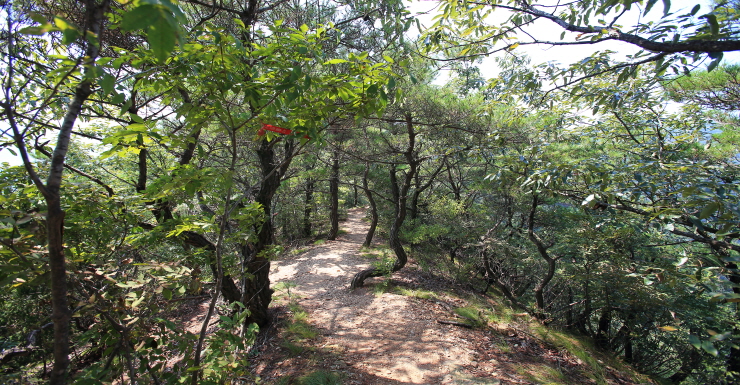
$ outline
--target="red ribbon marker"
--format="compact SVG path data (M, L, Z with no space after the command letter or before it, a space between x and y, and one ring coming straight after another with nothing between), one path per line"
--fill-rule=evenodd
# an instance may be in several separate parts
M263 124L261 128L258 131L258 136L262 136L264 135L266 130L274 132L281 134L288 135L292 134L292 130L267 124ZM311 138L306 135L305 134L304 138L309 139Z

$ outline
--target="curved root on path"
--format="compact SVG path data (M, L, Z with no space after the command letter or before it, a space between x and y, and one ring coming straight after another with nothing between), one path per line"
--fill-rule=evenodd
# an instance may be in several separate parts
M363 286L366 279L372 277L378 277L384 275L382 271L374 267L372 267L361 271L355 274L351 282L350 286L350 290L355 290L355 289Z

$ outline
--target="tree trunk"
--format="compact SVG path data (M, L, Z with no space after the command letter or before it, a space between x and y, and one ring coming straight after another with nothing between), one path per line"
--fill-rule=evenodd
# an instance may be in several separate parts
M374 236L374 233L377 227L378 219L378 213L376 203L372 194L368 186L368 176L370 168L369 163L366 163L364 172L363 177L363 188L367 198L370 206L371 218L371 223L366 236L365 241L363 244L364 247L370 247Z
M395 272L403 268L407 262L408 258L399 239L400 229L406 219L408 194L419 165L420 161L416 159L414 154L416 133L414 131L411 114L406 114L406 125L409 141L407 148L404 153L407 163L409 167L401 187L399 189L396 173L396 164L391 164L389 172L390 181L395 207L395 218L389 233L389 245L396 255L396 260L391 269L390 273ZM367 278L381 276L388 272L375 268L371 268L359 272L354 276L350 285L350 290L363 286L364 282Z
M339 231L339 173L340 169L339 164L339 151L335 150L333 154L332 172L330 179L330 215L331 229L328 236L328 240L335 240Z
M92 93L94 79L85 79L77 85L60 127L55 148L52 154L48 177L45 186L35 171L26 151L23 135L17 125L11 112L5 112L9 117L8 121L12 127L15 141L20 151L25 167L34 183L44 197L47 205L47 237L51 283L52 320L54 323L54 339L53 352L54 362L50 378L50 385L63 384L67 382L69 363L69 326L71 315L67 297L66 262L64 252L64 238L63 234L65 213L62 208L60 191L65 161L75 123L83 109L83 105ZM101 36L105 14L109 5L109 0L98 3L94 0L89 0L84 2L87 31L95 36ZM87 41L84 60L82 64L87 67L94 63L99 54L99 46ZM15 50L11 37L8 42L10 50ZM90 73L85 68L85 76Z
M407 210L406 206L408 190L411 184L411 177L409 177L413 171L410 167L404 185L400 191L397 183L396 176L395 164L392 164L390 172L391 186L395 200L395 208L396 216L389 232L389 245L396 255L396 260L393 265L392 272L397 271L404 267L407 261L407 256L399 238L400 229L406 217Z
M356 184L356 180L353 180L353 207L357 207L359 205L358 194L358 189Z
M183 231L180 236L184 243L209 251L212 254L216 252L216 245L202 235L191 231ZM222 278L221 293L226 301L230 303L241 301L242 297L239 289L230 275L224 274ZM217 264L211 260L211 255L209 255L209 266L215 279L218 278L219 274Z
M681 367L672 375L667 379L676 384L680 384L689 377L694 370L700 368L700 364L702 360L702 355L698 349L696 349L692 346L687 346L689 357L683 359ZM691 329L689 333L696 335L701 333L699 330Z
M302 230L303 236L307 238L311 237L312 231L311 214L313 210L313 196L315 185L314 180L310 177L308 177L306 183L305 197L304 208L304 214Z
M574 324L573 309L574 298L572 289L569 285L568 288L568 305L566 313L566 328L568 329L572 329Z
M67 299L66 265L64 253L63 230L65 213L61 208L58 190L51 199L46 199L48 207L47 222L47 234L49 257L49 265L51 272L52 319L54 323L54 362L51 377L50 384L62 384L66 383L67 372L69 364L69 325L71 314Z
M598 329L594 338L595 344L600 348L604 350L608 350L610 348L609 343L609 339L608 335L610 330L611 320L611 313L612 309L610 306L606 305L602 310L601 314L599 318Z
M740 350L738 347L738 341L735 341L735 343L731 345L727 363L728 372L740 373ZM738 268L737 264L733 262L728 262L725 267L729 270L729 279L733 286L733 294L740 294L740 274L738 274ZM740 305L735 302L735 317L740 318ZM733 336L737 336L740 335L740 327L735 327L733 331ZM740 374L736 375L740 377Z
M250 312L245 320L245 324L255 323L262 328L270 323L268 309L273 291L270 287L269 273L270 267L270 260L263 253L273 241L272 215L271 210L273 197L280 185L282 177L287 170L290 164L294 147L294 142L286 138L284 147L285 157L282 163L277 162L273 146L276 142L261 141L260 146L256 151L261 168L262 176L262 181L258 192L255 201L261 204L264 214L264 223L254 230L257 234L257 240L250 259L246 261L244 284L242 292L242 300Z
M533 203L529 215L528 237L535 244L542 259L544 259L547 264L547 272L535 289L535 300L538 311L542 313L538 315L541 317L543 316L546 309L544 297L544 291L554 276L556 268L557 259L550 256L547 250L548 249L534 231L534 218L538 204L538 196L535 194L533 198Z
M495 271L490 255L485 249L482 256L483 262L484 275L486 279L487 285L482 294L486 294L491 284L497 289L511 302L512 306L525 311L530 312L518 299L516 294L511 292L508 286L500 280L502 274Z
M589 282L587 279L584 283L584 308L582 312L578 315L576 322L576 328L581 334L585 335L589 335L589 319L591 315L592 309L592 302ZM590 275L590 269L588 269L586 274Z
M461 193L460 188L461 187L456 184L452 174L452 167L448 165L447 171L449 183L454 195L454 199L459 202L461 199Z
M412 221L418 219L418 205L420 196L422 192L419 175L418 174L414 178L414 190L412 194L411 204L410 211L410 218Z

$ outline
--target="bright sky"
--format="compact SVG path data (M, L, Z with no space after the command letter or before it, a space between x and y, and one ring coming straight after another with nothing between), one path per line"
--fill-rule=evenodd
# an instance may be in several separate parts
M532 59L532 65L552 61L565 65L579 61L597 51L611 50L617 52L616 58L637 53L640 49L628 43L612 41L593 45L563 46L530 45L517 47L514 53L529 55ZM533 36L545 40L558 41L563 30L553 22L546 20L536 21L528 30ZM408 0L412 14L428 12L420 16L422 26L428 27L433 24L432 18L437 12L433 10L439 3L435 0ZM711 12L711 1L705 0L673 0L671 4L671 13L679 14L682 9L684 14L689 11L697 4L702 5L696 16ZM496 75L496 69L493 59L485 59L479 66L484 77L492 77ZM641 21L658 20L663 13L663 1L658 1L648 14ZM635 9L625 14L619 21L627 30L637 19L641 13ZM740 52L724 54L724 62L740 62Z

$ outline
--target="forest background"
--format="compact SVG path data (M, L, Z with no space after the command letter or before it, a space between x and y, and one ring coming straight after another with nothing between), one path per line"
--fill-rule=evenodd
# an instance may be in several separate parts
M740 371L738 241L738 67L721 65L724 53L739 50L736 2L675 11L669 1L585 1L565 3L442 1L433 24L417 39L407 37L416 21L402 2L345 1L205 2L199 0L71 1L2 1L2 150L22 159L22 165L4 165L0 173L0 259L2 363L9 379L30 368L51 383L102 383L124 372L133 383L220 383L248 375L241 364L258 329L270 323L270 262L286 248L338 235L340 215L348 207L367 204L371 225L367 245L378 231L388 242L393 258L347 279L357 288L369 277L391 274L405 267L409 255L430 272L475 285L478 274L512 305L550 325L583 335L647 374L676 383L731 383ZM533 64L516 50L528 45L593 46L619 40L639 48L625 58L600 50L577 62ZM199 335L185 332L158 314L166 301L206 292L213 298ZM519 33L537 20L551 21L564 34L545 38ZM496 55L497 76L484 79L475 61ZM185 355L183 372L164 370L172 352ZM443 85L433 84L438 63L445 63L453 74ZM223 307L217 334L206 331L220 298ZM620 25L623 14L658 14L631 25ZM287 128L288 134L265 130L265 124Z

